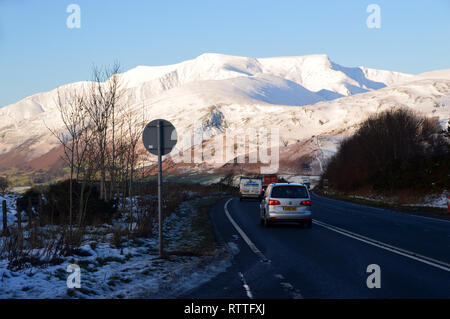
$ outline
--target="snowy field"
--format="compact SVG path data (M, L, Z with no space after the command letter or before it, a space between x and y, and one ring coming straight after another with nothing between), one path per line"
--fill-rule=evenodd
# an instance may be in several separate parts
M84 241L77 256L62 257L62 263L55 265L34 266L30 264L25 264L23 269L17 270L11 269L6 258L0 259L0 298L173 298L198 286L224 271L231 265L232 250L224 248L217 248L212 254L204 256L194 256L172 255L165 259L158 259L157 224L151 238L140 238L125 242L121 248L114 247L110 242L112 234L107 232L111 225L102 225L94 230L107 233L105 242L91 242L88 235ZM197 214L196 205L202 198L197 198L182 203L177 210L165 219L163 226L167 251L179 251L196 245L203 238L198 238L194 235L189 238L182 237L190 226L190 219ZM72 264L80 265L81 271L81 289L68 289L67 280L69 273L66 268ZM8 195L0 197L0 201L6 199L9 207L8 218L9 226L16 221L14 205L17 195Z
M444 192L440 194L429 195L422 199L421 201L419 197L417 203L408 204L404 204L404 206L424 206L429 207L442 208L447 209L447 198L449 194L448 192ZM371 201L382 201L388 204L396 204L395 198L391 198L382 196L364 196L352 195L348 197L366 200Z
M445 193L443 193L439 195L431 195L426 197L425 202L421 205L426 206L442 208L447 208L447 200L449 193L443 192Z

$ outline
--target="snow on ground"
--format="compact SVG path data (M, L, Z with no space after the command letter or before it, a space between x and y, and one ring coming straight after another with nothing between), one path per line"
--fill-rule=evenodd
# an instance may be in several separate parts
M15 271L7 268L9 262L5 259L0 259L0 298L173 298L206 282L221 272L225 271L231 264L231 257L236 253L234 249L219 248L208 256L193 256L171 255L166 259L158 259L158 248L157 233L156 228L151 238L140 238L125 242L121 248L113 247L108 241L112 235L108 234L105 242L98 243L86 239L81 247L81 256L75 256L63 257L62 264L38 267L27 264L24 269ZM183 237L189 224L189 219L196 211L195 205L199 199L183 202L177 210L164 220L164 239L166 251L179 251L196 245L201 239L193 237L189 238ZM66 282L69 274L66 270L70 264L78 264L81 268L81 289L68 289ZM99 232L108 228L108 224L95 228ZM4 196L9 202L13 202L14 196ZM16 220L11 217L11 223Z
M157 258L157 251L153 248L157 245L154 240L144 240L135 245L121 249L115 249L106 244L102 244L93 249L88 245L81 248L93 255L86 257L74 257L68 258L61 265L46 267L33 267L14 272L6 269L7 264L5 260L0 261L0 298L142 298L173 298L209 280L230 266L230 254L224 251L217 251L214 256L203 257L183 256L171 256L169 260ZM66 283L68 274L66 270L69 264L78 264L81 268L81 289L68 289Z
M445 192L439 195L432 195L428 196L425 198L425 202L422 204L425 206L436 207L443 208L447 208L447 199L449 195L450 194Z
M420 77L430 79L450 79L450 69L445 69L441 70L438 70L422 73L418 75Z
M441 208L447 208L447 198L449 194L446 191L441 194L436 194L428 195L423 198L416 198L417 202L409 204L402 204L405 206L421 206ZM349 195L349 197L357 199L361 199L369 201L379 202L381 201L388 204L398 204L395 198L378 195L365 196L355 195Z
M369 201L378 202L382 201L383 202L387 204L395 204L395 202L380 195L365 196L355 195L349 195L350 198L360 199Z

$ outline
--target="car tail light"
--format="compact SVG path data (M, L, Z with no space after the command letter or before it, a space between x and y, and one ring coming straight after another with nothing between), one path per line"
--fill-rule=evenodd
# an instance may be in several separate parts
M269 205L281 205L280 201L278 200L269 200L268 206Z
M300 204L306 206L311 206L311 201L309 200L304 200L303 202L302 200Z

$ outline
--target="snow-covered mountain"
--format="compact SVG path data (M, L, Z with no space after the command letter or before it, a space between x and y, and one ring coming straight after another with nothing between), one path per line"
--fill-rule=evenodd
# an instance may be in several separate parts
M437 116L443 121L449 117L450 80L441 74L413 75L361 67L345 67L333 62L325 55L313 55L293 57L253 58L214 54L204 54L194 59L168 66L139 66L121 74L125 92L124 107L135 109L138 115L144 104L148 118L165 118L173 122L179 132L192 128L195 122L202 122L210 137L224 133L224 128L279 127L284 147L281 152L287 159L294 150L296 144L305 146L295 154L312 158L320 166L321 157L327 157L335 148L340 136L347 133L370 114L394 106L405 105L429 115ZM13 104L0 108L0 167L17 164L25 165L29 161L38 159L58 145L46 127L55 128L62 126L55 104L57 89L34 95ZM66 92L86 86L90 82L79 82L59 87L60 92Z
M344 67L330 61L327 55L313 55L293 57L264 58L259 59L218 54L203 54L195 59L168 66L139 66L122 74L123 80L129 92L131 103L159 95L172 89L188 86L186 90L192 90L205 88L205 95L224 94L230 94L237 95L238 100L243 100L283 105L304 105L311 104L321 101L382 88L389 85L413 79L412 75L395 72L370 69L362 67L350 68ZM56 89L48 92L36 94L11 105L0 108L0 127L10 125L22 120L31 118L41 113L52 111L55 107L54 102L56 95ZM60 87L61 90L71 90L87 84L89 82L79 82Z

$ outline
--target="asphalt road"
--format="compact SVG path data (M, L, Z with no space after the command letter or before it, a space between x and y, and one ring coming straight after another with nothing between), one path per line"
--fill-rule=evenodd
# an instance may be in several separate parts
M450 222L377 208L322 197L312 194L313 223L312 230L295 224L280 224L265 228L259 224L259 202L253 201L240 202L238 198L221 200L209 211L218 241L236 252L232 265L225 272L182 297L187 298L381 298L450 298ZM368 271L367 267L373 264L380 266L380 288L368 288L367 281L373 270Z

